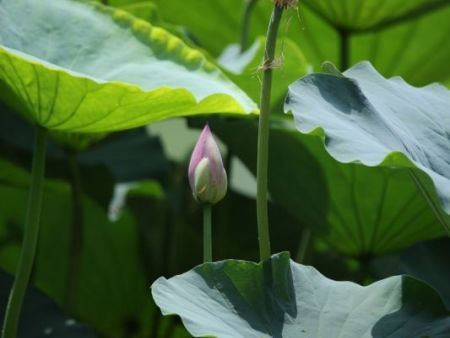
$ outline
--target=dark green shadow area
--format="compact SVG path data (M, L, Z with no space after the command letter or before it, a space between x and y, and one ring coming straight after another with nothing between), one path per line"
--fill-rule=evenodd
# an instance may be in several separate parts
M291 269L287 263L289 259L289 253L283 253L270 260L266 261L253 270L254 263L239 261L225 261L214 264L206 264L194 269L194 272L201 276L206 284L212 289L217 290L228 301L234 312L254 330L274 338L282 338L284 324L286 315L292 318L298 317L295 291ZM245 279L236 279L235 273L244 269L248 271Z
M401 306L398 310L384 316L376 322L371 332L372 338L401 338L405 337L418 338L431 337L429 338L450 337L450 312L447 311L436 291L426 284L407 276L400 277L401 289Z
M315 157L300 140L301 135L292 128L293 124L289 119L276 118L271 121L269 144L269 162L268 181L270 197L273 202L281 207L294 217L301 226L308 227L317 232L325 232L327 223L326 219L329 208L329 197L327 183L320 164ZM238 157L255 176L256 174L257 142L258 122L257 118L242 118L238 119L213 117L208 120L212 130L226 145L232 155ZM204 122L197 119L191 119L190 124L196 127L202 126ZM274 251L286 250L286 247L277 247ZM272 233L276 236L276 230Z

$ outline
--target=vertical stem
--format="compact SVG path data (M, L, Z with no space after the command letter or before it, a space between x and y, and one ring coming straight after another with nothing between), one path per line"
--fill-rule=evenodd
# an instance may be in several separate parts
M448 236L450 237L450 225L447 220L448 218L443 213L440 208L433 200L433 199L427 190L425 185L420 178L414 171L413 169L410 169L409 172L413 180L427 203L439 222L440 222L446 231Z
M28 201L24 231L24 238L21 251L21 255L18 264L15 279L10 294L5 314L2 334L2 338L15 338L17 334L18 324L22 305L30 277L35 255L38 239L40 218L42 203L45 163L46 140L47 130L38 126L36 129L35 143L33 157L31 184Z
M68 152L67 155L71 179L70 178L72 197L72 226L69 262L69 269L66 289L65 300L66 307L71 311L75 313L76 293L81 265L81 259L83 243L84 221L83 198L82 183L79 168L76 159L76 154L72 152Z
M370 264L372 259L372 255L363 255L359 257L358 256L359 268L357 272L356 281L356 282L363 286L365 285L367 281L370 276Z
M270 246L269 226L268 221L267 194L268 158L269 130L269 121L272 75L272 69L276 46L276 42L277 34L284 7L275 4L270 21L266 41L265 54L263 64L263 76L261 92L257 155L257 211L258 233L260 256L260 260L264 260L270 258L271 251Z
M298 252L297 250L296 262L304 264L304 262L309 244L311 236L311 229L309 228L304 228L302 232L302 236L300 242Z
M212 260L212 231L211 218L212 206L209 204L205 204L203 207L203 262L211 262Z
M340 30L339 32L340 40L340 71L343 72L348 69L349 65L349 37L350 37L348 32L344 30Z
M241 49L241 53L245 51L248 47L248 42L251 17L252 12L257 0L245 0L245 5L242 18L241 39L241 43L240 45Z

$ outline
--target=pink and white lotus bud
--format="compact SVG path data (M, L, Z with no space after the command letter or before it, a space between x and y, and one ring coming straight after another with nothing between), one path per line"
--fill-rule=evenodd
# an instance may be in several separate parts
M189 182L195 199L202 203L215 204L224 198L227 190L227 176L223 164L220 152L208 125L206 125L203 130L192 153L188 172Z

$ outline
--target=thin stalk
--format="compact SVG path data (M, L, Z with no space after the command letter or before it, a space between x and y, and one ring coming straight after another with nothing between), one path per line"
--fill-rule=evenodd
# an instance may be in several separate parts
M258 233L260 256L260 260L264 260L270 258L271 253L268 217L267 194L268 158L269 130L269 120L273 64L276 46L276 40L281 18L284 8L283 6L275 5L273 10L268 29L264 56L260 108L257 154L257 211Z
M302 232L302 236L300 242L296 258L296 262L305 264L304 263L311 236L311 229L309 228L304 228Z
M427 203L439 222L440 222L446 231L448 236L450 237L450 225L445 215L440 211L440 207L436 205L433 201L433 199L427 190L421 179L420 179L412 169L410 169L409 172L413 180Z
M213 261L212 260L212 229L211 220L212 206L209 204L205 204L203 207L203 261L204 263Z
M372 258L372 256L370 255L363 255L359 257L358 256L359 267L356 278L357 283L358 283L363 286L366 285L367 282L370 276L370 266Z
M66 307L75 313L76 293L81 266L83 242L84 224L83 194L81 176L76 159L76 153L71 152L67 152L67 159L69 167L71 179L70 178L72 197L72 226L70 254L69 269L65 299Z
M342 31L339 31L340 41L340 71L342 72L348 69L349 65L349 53L350 49L349 44L349 40L350 36L348 32L344 30L340 30Z
M38 240L40 217L42 204L44 177L47 130L38 126L36 129L35 143L33 157L31 184L28 201L24 231L24 238L22 246L20 259L18 264L14 282L10 293L4 319L2 334L2 338L15 338L17 335L18 324L22 305L31 274Z
M250 28L250 24L252 12L257 1L258 0L246 0L243 12L242 20L241 37L241 45L240 43L241 53L242 53L248 48L249 32Z

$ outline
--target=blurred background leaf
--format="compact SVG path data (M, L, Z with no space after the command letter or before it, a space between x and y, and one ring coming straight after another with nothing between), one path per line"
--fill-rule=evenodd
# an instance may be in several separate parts
M334 160L325 150L319 136L298 134L289 116L282 116L282 104L290 82L318 68L324 60L332 60L342 69L362 59L369 59L385 76L400 75L418 86L437 80L449 85L450 73L447 61L450 57L450 45L445 43L450 29L448 1L432 0L391 1L380 4L375 1L337 0L327 7L325 1L300 1L299 10L288 12L281 27L272 109L276 114L271 123L270 208L272 246L274 252L289 250L295 259L314 266L326 276L338 280L352 280L364 284L397 273L409 273L435 287L448 306L449 297L445 283L445 240L441 238L429 243L416 242L443 236L443 232L405 171L366 167L356 163L344 165ZM190 337L177 318L163 318L151 299L149 286L158 276L170 277L188 270L201 262L201 209L192 198L186 178L187 160L200 131L186 127L185 119L177 118L134 131L109 134L82 134L52 133L53 140L48 149L46 191L40 248L33 275L33 284L55 303L64 318L72 317L90 327L98 337ZM260 0L251 19L251 47L241 56L238 51L243 0L157 0L153 1L103 0L98 2L117 7L163 28L197 50L217 69L221 69L256 103L259 98L259 72L271 1ZM257 260L255 193L256 118L235 119L209 116L205 118L189 118L190 125L199 128L208 120L219 138L230 178L230 192L214 210L214 259L235 258ZM22 236L23 208L27 194L33 132L31 126L17 117L17 105L3 92L10 104L0 103L0 268L13 273ZM79 278L69 278L74 245L77 241L73 231L76 224L84 226ZM219 100L209 106L211 112L224 111L229 104ZM75 279L77 300L68 303L67 290ZM120 43L108 49L111 57L123 50ZM201 80L189 84L198 88L207 86ZM81 202L82 217L75 216ZM133 106L128 110L140 114Z
M450 27L449 15L450 11L450 2L446 0L385 1L381 3L376 0L350 0L324 1L308 0L299 2L298 11L292 11L286 15L280 30L280 38L286 37L298 44L308 61L318 71L322 62L329 60L340 65L341 71L362 60L369 60L385 76L401 76L414 85L423 85L436 81L450 85L450 69L447 65L447 61L450 57L450 44L446 43ZM238 0L186 0L182 2L175 0L154 0L163 20L185 26L191 33L200 46L216 56L220 55L224 47L239 40L241 23L241 14L244 1ZM252 39L265 34L272 2L260 0L255 8L251 21L251 34ZM210 34L211 30L215 32L213 40ZM220 22L220 29L216 28Z
M47 337L88 338L93 338L97 337L89 328L64 315L54 302L37 290L30 288L26 295L21 317L23 324L20 328L17 338L42 338ZM0 271L0 316L3 318L9 291L12 285L13 278L5 273Z

